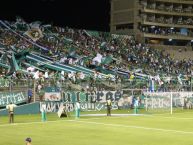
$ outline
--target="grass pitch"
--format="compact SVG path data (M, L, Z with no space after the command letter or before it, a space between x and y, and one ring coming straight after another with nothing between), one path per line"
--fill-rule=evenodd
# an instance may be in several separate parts
M22 115L24 116L16 115L15 118L15 124L8 124L8 117L6 116L0 117L0 145L23 145L26 143L24 141L26 137L32 137L32 145L193 145L193 112L191 109L190 111L175 113L172 115L168 114L146 115L119 117L110 117L102 116L98 117L84 116L79 119L76 119L72 116L68 118L63 118L59 119L56 114L47 114L48 122L41 122L41 115ZM125 111L116 111L115 113L129 113ZM85 112L81 114L85 114L89 112Z

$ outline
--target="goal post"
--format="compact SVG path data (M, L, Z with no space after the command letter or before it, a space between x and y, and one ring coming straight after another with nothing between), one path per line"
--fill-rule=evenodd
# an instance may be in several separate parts
M171 91L170 97L171 101L170 99L170 114L173 114L173 95Z

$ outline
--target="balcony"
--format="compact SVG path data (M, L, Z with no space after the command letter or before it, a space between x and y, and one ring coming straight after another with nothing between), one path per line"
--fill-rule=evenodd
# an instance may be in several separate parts
M189 41L193 40L193 36L178 35L174 34L163 35L159 34L147 33L143 33L143 36L147 38L155 38L164 39L168 39L183 40L191 40Z
M193 1L191 0L154 0L157 2L165 2L170 3L183 4L193 4Z
M167 15L176 16L188 16L193 17L193 13L181 13L173 11L169 12L168 11L164 11L156 9L153 9L145 8L141 10L143 11L142 12L148 13L159 14Z
M193 29L193 25L178 24L167 24L163 22L164 23L158 22L153 22L152 20L152 22L144 20L143 21L142 19L141 24L146 25L156 26L167 27L182 28L186 28Z

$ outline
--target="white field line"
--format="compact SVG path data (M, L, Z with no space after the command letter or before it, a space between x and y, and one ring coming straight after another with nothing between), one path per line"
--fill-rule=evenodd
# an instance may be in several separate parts
M76 122L88 124L102 125L105 126L117 127L130 128L138 129L147 130L154 131L169 132L174 133L187 134L191 134L192 136L193 132L187 131L176 130L168 129L154 128L148 127L136 126L128 125L114 124L102 123L96 122L84 121L78 120L74 120L74 122Z
M149 117L162 118L174 119L185 120L193 120L193 117L175 117L171 115L171 116L155 115L143 115L143 117ZM138 117L136 116L129 116L130 117ZM125 116L125 117L129 117L127 116ZM192 114L192 116L193 116L193 115Z
M169 115L171 116L163 116L166 115L166 114L162 113L164 114L156 114L146 115L144 116L152 117L156 117L165 118L178 119L187 119L189 120L193 119L193 117L175 117L172 115L179 114L184 114L189 112L184 112L186 113L179 113L171 114L167 113L167 115ZM190 116L193 116L193 111L191 114L189 111Z
M57 120L53 121L39 122L34 122L20 123L8 124L4 124L0 125L0 127L5 127L9 126L22 125L39 124L43 124L59 122L74 122L78 123L91 124L107 126L115 127L132 128L145 130L156 131L169 132L174 133L187 134L191 134L192 136L193 132L189 131L176 130L168 129L155 128L139 126L128 125L114 124L104 123L96 122L88 121L91 120L103 119L107 117L100 117L98 118L94 118L84 119L80 119L64 120ZM129 116L122 116L120 117L111 117L111 119L116 118L125 118Z
M80 119L64 120L58 120L52 121L40 122L42 121L38 122L32 122L20 123L8 124L4 124L0 125L0 127L13 126L22 125L39 124L43 124L59 122L77 122L81 123L92 124L108 126L116 127L131 128L147 130L155 131L170 132L184 134L193 134L193 132L187 131L176 130L168 129L155 128L139 126L127 125L115 124L103 123L87 121L85 120L92 120L103 119L107 117L100 117L98 118L94 118L84 119ZM120 117L111 117L111 119L116 118L125 118L129 116L122 116ZM169 118L171 118L170 116Z
M99 117L84 119L81 118L79 119L63 120L45 121L47 122L38 121L32 122L26 122L18 123L8 124L10 123L4 124L0 124L0 127L8 126L23 125L38 124L52 123L57 122L68 122L73 121L88 120L92 120L103 119L107 117L105 116L101 116ZM152 115L145 115L142 117L157 117L162 118L175 119L188 120L192 120L193 118L186 118L174 117L170 116L172 117L166 117L159 115L154 115L156 116ZM141 117L139 116L134 116L130 115L132 116L114 116L110 117L111 119L114 118L121 118L136 117Z
M193 117L170 117L158 116L154 116L152 117L157 117L164 118L173 119L186 120L193 120Z
M162 115L172 115L185 114L192 114L193 112L193 111L191 112L176 112L172 114L169 112L165 113L153 114L157 116Z
M159 118L157 117L162 118L174 119L185 120L193 120L193 117L174 117L173 115L169 116L164 116L164 114L154 115L156 114L144 114L142 115L135 115L121 116L122 117L152 117ZM192 114L189 115L192 116L193 116L193 112Z
M0 127L9 126L25 125L38 124L54 123L57 122L70 122L80 120L92 120L103 119L107 117L102 116L101 117L95 118L82 119L78 119L64 120L60 120L48 121L42 122L42 121L28 122L18 123L8 124L10 123L5 124L1 124ZM122 116L120 117L110 117L113 118L122 118L126 116Z

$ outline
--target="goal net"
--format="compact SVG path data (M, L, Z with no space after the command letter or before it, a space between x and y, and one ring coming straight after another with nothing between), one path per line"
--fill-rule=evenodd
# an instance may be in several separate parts
M175 112L179 112L185 109L192 109L193 103L193 92L152 92L144 92L144 101L145 111L148 113L171 113L171 114Z

